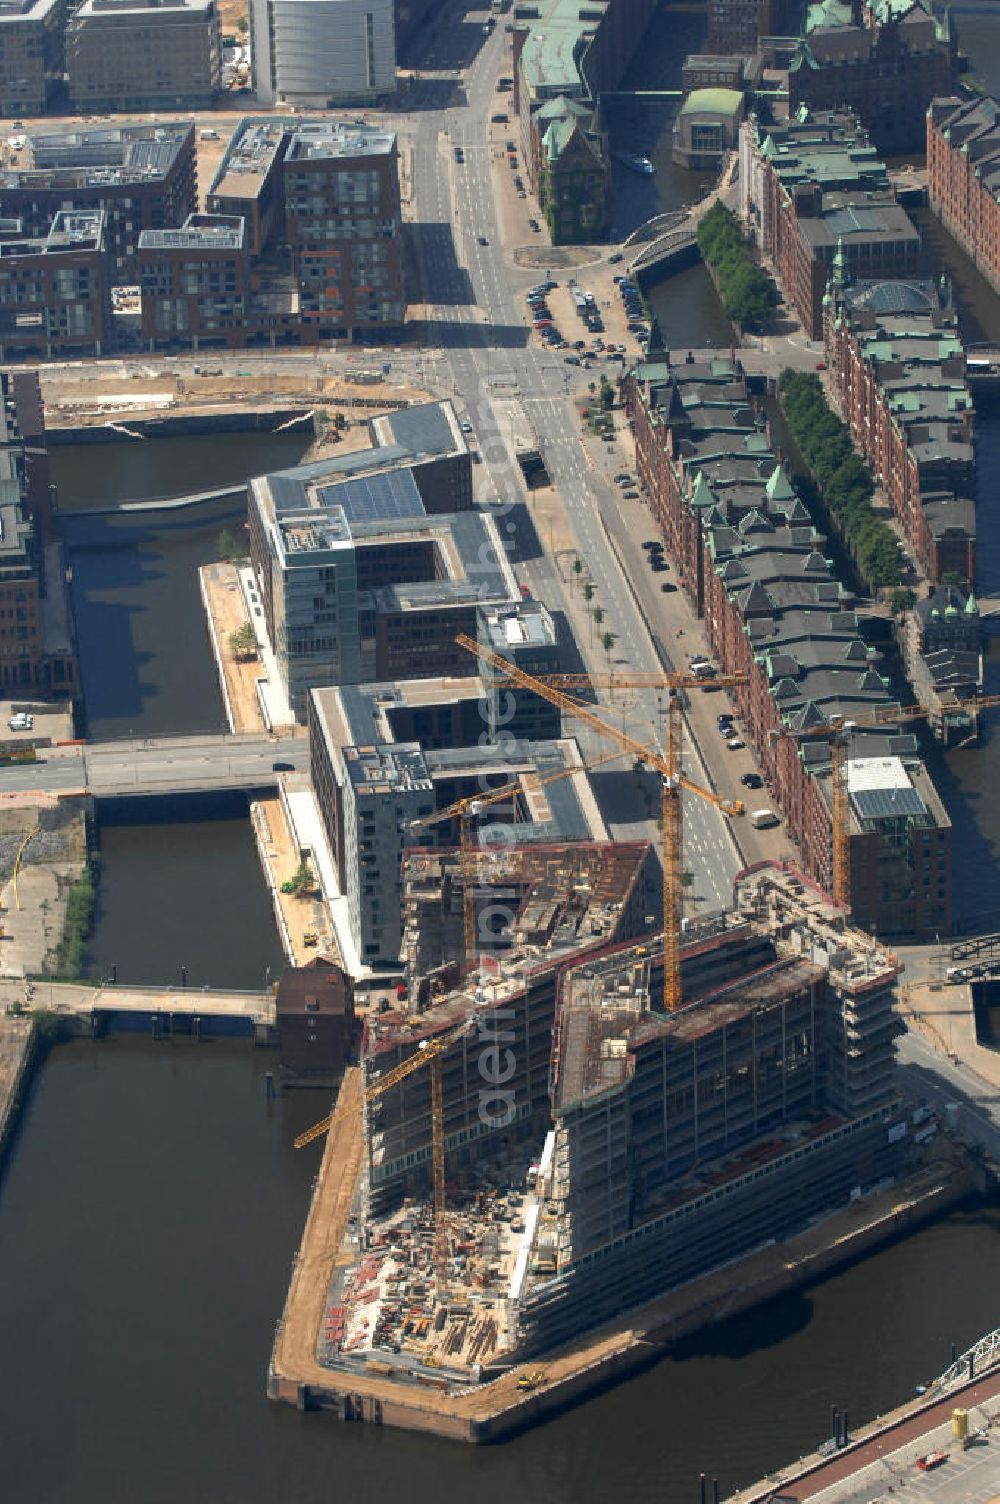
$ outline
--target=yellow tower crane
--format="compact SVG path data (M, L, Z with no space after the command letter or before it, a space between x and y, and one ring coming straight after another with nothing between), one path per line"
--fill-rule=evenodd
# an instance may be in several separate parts
M787 728L771 733L774 740L828 739L831 753L831 802L832 896L834 903L850 915L852 901L850 863L850 820L848 778L848 743L853 729L891 728L928 718L933 712L921 706L910 706L903 708L880 708L866 715L833 718L825 724L800 730ZM968 709L978 711L1000 706L1000 695L980 696L968 703Z
M460 1026L439 1037L422 1043L414 1053L363 1089L362 1107L378 1099L405 1078L426 1066L431 1069L432 1176L435 1232L434 1259L439 1295L446 1293L448 1280L448 1225L445 1180L445 1144L441 1058L448 1048L469 1029L468 1021L464 1021ZM293 1143L296 1149L303 1148L327 1132L331 1125L354 1110L353 1105L333 1112L296 1137Z
M461 799L429 816L411 822L407 829L413 833L456 817L459 821L461 882L463 893L464 956L470 966L478 955L475 895L478 855L473 838L473 821L484 809L520 792L522 784L518 777L495 789ZM623 756L623 749L617 749L589 765L580 763L560 768L536 779L539 787L544 786Z
M564 710L643 761L662 775L662 845L664 940L663 1004L666 1011L674 1011L682 1002L680 955L680 935L683 888L681 788L689 791L732 817L744 813L742 801L727 801L690 780L681 772L682 720L680 705L675 694L670 699L666 756L610 724L587 705L580 704L555 687L524 672L509 661L464 634L457 634L455 641L510 680ZM675 675L673 689L705 684L695 677ZM712 679L713 684L743 682L739 676Z

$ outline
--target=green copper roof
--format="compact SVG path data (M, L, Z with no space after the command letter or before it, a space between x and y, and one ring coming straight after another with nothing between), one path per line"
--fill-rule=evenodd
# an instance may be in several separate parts
M770 500L789 500L795 497L795 492L782 465L779 463L768 478L766 485L766 494Z

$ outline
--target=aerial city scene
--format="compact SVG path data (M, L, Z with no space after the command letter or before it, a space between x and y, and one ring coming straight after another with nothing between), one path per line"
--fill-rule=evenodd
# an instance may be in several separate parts
M855 1504L1000 1500L1000 679L1000 609L1000 0L0 0L0 1391L8 1504L319 1504L329 1500L554 1504Z

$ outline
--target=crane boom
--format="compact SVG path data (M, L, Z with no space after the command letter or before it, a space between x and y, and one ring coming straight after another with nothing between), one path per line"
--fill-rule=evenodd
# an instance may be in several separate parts
M743 814L742 801L728 801L688 779L679 771L683 727L677 695L670 697L666 757L604 719L594 709L569 697L562 690L533 677L465 634L457 634L455 641L511 680L579 719L632 754L643 763L655 768L662 776L662 852L664 931L663 999L665 1011L673 1011L682 1003L682 983L680 965L680 935L683 882L682 809L680 791L683 787L729 815Z
M675 777L681 786L729 815L743 814L743 801L729 801L693 782L672 768L660 753L606 721L589 706L576 701L561 691L528 674L483 645L461 633L456 635L456 642L526 689L532 690L542 698L582 720L601 735L618 742L620 746L667 777Z

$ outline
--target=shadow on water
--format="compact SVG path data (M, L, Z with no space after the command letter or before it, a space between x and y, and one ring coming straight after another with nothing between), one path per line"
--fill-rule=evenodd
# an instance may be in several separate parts
M95 980L115 975L120 983L261 990L279 976L284 964L269 897L257 859L244 795L228 793L101 801L98 806L100 869L94 930L88 947L89 973Z

